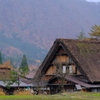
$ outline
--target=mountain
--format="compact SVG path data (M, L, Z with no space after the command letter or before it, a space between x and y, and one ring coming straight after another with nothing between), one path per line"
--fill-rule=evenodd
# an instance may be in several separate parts
M43 60L48 50L51 46L53 42L56 38L76 38L77 35L83 30L86 34L87 37L89 35L87 34L91 28L92 25L100 25L100 3L88 2L84 0L0 0L0 46L0 50L3 54L7 56L8 58L4 58L4 59L8 59L9 58L13 60L18 61L21 59L22 55L25 54L27 55L29 63L33 63L35 65Z

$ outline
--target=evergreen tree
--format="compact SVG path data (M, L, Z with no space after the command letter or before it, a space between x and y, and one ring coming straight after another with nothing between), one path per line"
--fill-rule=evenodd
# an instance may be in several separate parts
M22 62L21 60L20 68L25 69L23 68L28 67L28 69L29 69L26 56L27 55L23 55Z
M82 30L79 35L80 36L75 36L79 39L85 39L86 38L85 35L84 31Z
M2 56L0 51L0 64L2 64Z
M91 39L95 39L100 40L100 26L96 25L95 25L90 28L93 28L89 31L92 31L88 34L94 38Z

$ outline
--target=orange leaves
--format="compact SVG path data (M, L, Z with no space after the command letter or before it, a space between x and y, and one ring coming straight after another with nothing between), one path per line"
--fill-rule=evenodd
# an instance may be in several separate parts
M0 64L0 68L1 67L5 68L3 67L8 68L12 69L13 68L11 64L10 66L10 60L9 60L3 64Z

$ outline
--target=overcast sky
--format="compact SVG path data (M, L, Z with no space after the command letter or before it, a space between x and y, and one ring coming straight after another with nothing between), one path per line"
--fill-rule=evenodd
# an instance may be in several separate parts
M86 1L95 2L100 2L100 0L88 0Z

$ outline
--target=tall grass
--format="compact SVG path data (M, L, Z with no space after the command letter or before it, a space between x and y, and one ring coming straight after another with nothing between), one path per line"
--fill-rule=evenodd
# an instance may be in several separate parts
M33 95L30 91L30 90L19 89L14 91L14 95Z

